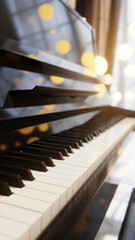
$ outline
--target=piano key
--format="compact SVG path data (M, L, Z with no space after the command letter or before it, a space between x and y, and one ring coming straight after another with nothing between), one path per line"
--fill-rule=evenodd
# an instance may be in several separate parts
M20 240L29 240L29 226L23 223L21 223L14 221L11 220L6 218L0 217L0 234L2 234L8 237L10 237ZM8 232L7 229L7 225L8 227Z
M59 146L50 146L40 143L42 144L35 142L37 143L33 143L29 145L31 146L35 146L34 147L38 146L40 148L47 150L53 150L59 152L61 152L63 156L69 156L68 151L66 149L58 147Z
M64 180L56 178L50 177L51 176L40 175L36 173L36 174L33 173L34 176L37 182L45 183L62 187L66 188L66 192L67 200L68 201L72 198L73 194L73 187L72 182L68 180Z
M27 186L24 187L20 192L19 190L21 189L11 187L12 192L16 195L17 195L30 198L30 200L31 202L31 199L38 200L42 201L46 203L50 203L51 205L51 218L54 219L57 214L58 214L60 210L60 206L59 195L52 193L39 191L39 190L27 188Z
M75 169L78 166L81 172L81 167L83 170L81 174L81 175L87 179L84 180L87 180L91 175L98 167L110 153L114 148L123 138L130 130L134 128L135 122L134 124L134 119L127 119L123 121L121 122L123 123L118 124L105 132L96 138L91 142L87 143L85 143L83 147L79 149L75 149L75 151L77 151L78 156L75 154L71 154L70 157L65 157L65 160L62 161L53 159L54 162L56 166L57 167L61 165L61 168L65 169L64 168L63 166L67 167L67 166ZM66 189L66 198L67 196L66 202L68 202L74 195L73 187L71 181L62 180L55 178L46 176L42 176L46 174L45 172L41 172L41 176L40 174L37 170L36 174L32 172L35 179L33 182L29 182L30 184L35 183L52 185L52 187L59 186L60 186ZM87 150L86 155L85 153L85 149ZM119 130L119 135L117 134L118 132ZM70 174L68 173L68 171L66 175ZM80 152L80 157L79 154L79 150ZM84 156L83 158L83 154L84 152ZM1 198L0 196L0 200L1 202ZM50 171L49 169L48 172Z
M80 127L72 129L74 133L75 132L79 133L78 132L80 133L84 133L91 134L95 136L98 136L100 134L99 130L93 130L95 129L91 130L90 131L89 127L85 128L78 128Z
M66 149L68 152L69 153L73 153L74 152L71 146L69 145L65 145L64 143L60 143L56 142L55 143L50 140L46 140L45 142L45 139L41 139L41 140L36 141L40 143L38 144L45 144L49 146L59 146Z
M9 185L15 186L21 188L24 186L24 185L20 176L21 175L11 173L7 173L5 170L5 172L0 170L0 180L5 181L7 181Z
M67 194L67 189L64 187L53 185L45 183L37 182L36 179L32 182L24 181L25 186L27 186L27 188L34 189L47 192L53 193L59 195L60 199L60 210L66 205L67 201L67 197L66 192Z
M53 138L53 139L58 139L58 140L61 140L65 142L66 141L67 142L68 141L69 143L71 143L71 145L73 147L73 145L78 147L77 148L80 148L80 139L78 139L77 140L73 138L70 138L70 139L69 138L68 139L62 136L60 136L57 134L51 136L51 138ZM74 144L72 145L72 144Z
M47 176L54 178L68 181L72 183L73 189L73 193L77 192L78 188L78 176L74 175L69 175L65 172L66 173L61 173L54 171L52 172L51 170L47 172L46 175Z
M0 195L10 196L12 193L7 182L3 181L0 181Z
M62 160L64 159L62 153L60 152L58 152L50 150L46 150L39 147L38 146L37 144L36 147L32 146L28 145L30 146L25 146L22 148L23 152L33 153L38 154L44 156L51 157Z
M75 138L79 137L77 138L83 138L85 142L87 142L91 140L93 136L93 134L91 134L83 132L76 131L72 129L70 130L68 130L68 134L71 136L74 136Z
M21 196L14 194L13 193L10 197L2 196L0 196L0 201L1 203L5 203L14 206L19 207L23 209L26 209L30 211L36 212L42 214L42 218L41 227L42 229L46 228L51 221L51 204L49 202L45 202L38 200L37 200L30 198Z
M2 234L0 234L0 239L3 240L15 240L15 238L5 236Z
M35 170L42 171L46 171L46 167L43 161L38 161L25 158L24 158L17 156L8 155L8 154L3 155L1 154L0 156L1 158L0 162L6 164L4 163L9 164L11 164L18 167L24 167Z
M20 175L22 179L29 180L31 181L35 179L34 178L30 170L25 168L17 167L5 164L1 164L0 162L0 170L3 171L7 171L9 173L15 173Z
M46 141L48 141L48 140L53 143L58 143L71 146L72 148L79 149L79 146L77 142L67 141L69 140L64 140L64 141L57 138L51 136L51 137L43 139Z
M12 151L9 153L14 156L18 156L22 157L21 156L25 158L32 159L30 160L42 161L44 162L46 166L50 166L53 167L54 165L53 161L52 161L51 157L46 157L41 155L24 152ZM46 170L47 172L47 169Z
M58 137L63 139L64 137L64 141L66 138L66 140L70 140L73 141L78 142L79 146L83 146L83 142L82 139L73 137L70 135L66 135L63 133L58 133L60 134L55 134L55 136L59 136Z
M41 220L42 216L41 213L36 212L27 210L23 208L18 207L3 203L0 203L0 216L6 218L10 219L10 220L22 223L29 225L29 234L30 238L28 239L35 239L40 235L41 231Z
M83 136L79 137L71 136L71 134L67 132L61 132L63 133L59 133L58 136L61 136L67 139L67 140L70 139L70 140L73 139L77 141L79 141L79 145L82 146L83 146L83 142L88 142L89 138L88 140L87 137L81 137Z
M58 165L59 169L63 169L61 170L65 169L65 171L67 170L71 171L69 170L76 172L80 173L79 179L80 178L81 180L82 185L86 180L88 178L87 173L87 168L85 167L81 167L74 165L64 163L66 162L64 161L61 162L57 160L54 160L57 167Z
M78 178L78 182L77 186L78 184L78 189L76 190L78 190L82 183L83 179L83 177L81 173L83 172L79 171L75 170L77 171L74 170L74 171L71 169L67 169L67 168L63 166L63 168L58 166L58 164L55 168L51 168L49 167L48 169L50 173L50 171L54 173L59 173L59 175L66 174L64 175L75 176Z

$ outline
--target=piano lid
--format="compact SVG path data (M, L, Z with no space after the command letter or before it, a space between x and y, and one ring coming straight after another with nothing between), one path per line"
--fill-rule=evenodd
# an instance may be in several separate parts
M80 105L93 106L104 105L109 104L109 99L105 87L102 83L98 85L99 78L94 71L94 56L96 52L95 35L94 30L88 23L83 20L81 16L62 1L56 0L45 0L24 2L23 4L15 0L1 0L0 5L1 9L4 9L0 17L0 32L3 36L0 37L1 60L0 61L1 66L0 71L0 108L2 108L9 91L28 90L32 91L36 86L40 87L50 87L74 89L92 92L98 92L97 96L91 95L81 101L81 103L74 102L73 108L79 107ZM5 111L4 110L5 116L10 115L15 117L23 115L36 114L45 111L44 105L49 103L43 101L43 105L30 107L17 106L17 109L12 108ZM59 111L62 107L55 103L51 102L50 103L55 105L53 110ZM63 110L71 108L71 104L67 103L62 105ZM3 115L3 111L1 111L1 115ZM38 100L35 98L34 102Z
M18 124L17 131L15 135L8 136L9 143L3 142L7 140L7 134L1 141L0 145L9 146L12 142L13 147L28 142L28 139L40 137L47 133L57 132L82 123L97 113L100 106L109 105L110 102L108 93L101 79L96 75L94 67L94 56L96 53L94 29L87 23L83 21L82 17L61 1L57 0L42 0L34 1L0 0L0 7L5 10L0 16L0 65L0 113L1 131L2 135L8 132L8 125L11 126L10 130L14 131L16 128L15 122ZM51 97L48 98L47 89L52 90ZM55 122L47 123L47 121L54 121ZM48 13L48 6L51 11ZM58 121L58 117L63 120ZM9 124L11 119L12 126ZM27 129L18 129L22 127Z

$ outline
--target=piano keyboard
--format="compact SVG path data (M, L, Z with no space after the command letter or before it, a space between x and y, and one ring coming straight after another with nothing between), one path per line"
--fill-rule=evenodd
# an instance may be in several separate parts
M71 134L74 136L71 142L70 133L66 136L66 132L63 138L62 133L50 138L38 142L29 146L24 146L21 153L16 153L12 152L6 162L6 157L1 155L0 165L4 167L4 160L8 166L10 158L14 162L17 158L17 154L22 156L22 162L24 162L24 167L28 166L28 162L32 163L33 166L30 171L29 176L31 180L26 180L28 176L17 178L17 184L20 183L20 187L15 186L10 178L15 175L11 173L7 176L5 171L2 172L1 177L0 191L2 192L4 187L4 189L9 187L5 184L6 178L10 186L7 196L0 194L0 240L12 240L16 239L23 240L28 240L37 239L41 234L68 203L72 197L76 194L83 185L92 175L129 132L133 130L135 126L135 120L132 118L125 118L118 122L114 125L104 131L106 129L100 129L91 134L91 131L86 124L84 131L73 129L74 134ZM58 148L58 151L52 151L52 159L50 158L48 153L52 150L44 151L45 141L46 143L46 147L48 142L56 143L54 149ZM60 146L65 146L66 151L60 152ZM16 163L17 168L23 168L20 162ZM38 162L37 158L33 156L39 156L40 161ZM13 194L9 194L10 190L11 190ZM41 158L45 160L41 162Z

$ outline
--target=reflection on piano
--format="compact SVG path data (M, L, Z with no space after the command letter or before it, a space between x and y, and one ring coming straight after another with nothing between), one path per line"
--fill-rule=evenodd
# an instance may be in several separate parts
M73 59L70 61L45 53L42 51L2 36L0 38L0 76L1 80L0 85L0 226L0 239L5 239L9 240L18 239L22 240L35 239L65 239L85 207L93 197L111 168L115 160L115 154L121 144L125 138L135 127L135 112L119 108L112 107L109 103L108 94L99 77L91 74L87 75L84 74L84 69L81 65L73 63ZM93 30L83 23L79 16L68 10L67 19L69 13L74 14L68 18L74 22L73 29L78 24L77 21L84 26L84 33L88 32L91 36L90 47L94 54L95 49L94 46ZM60 4L67 10L66 6L60 1L55 1L54 7ZM97 85L102 87L103 91L99 91ZM5 1L11 11L11 6ZM76 54L80 59L80 52ZM16 13L11 16L18 17ZM60 83L60 87L54 85L56 84ZM70 58L71 51L67 58Z

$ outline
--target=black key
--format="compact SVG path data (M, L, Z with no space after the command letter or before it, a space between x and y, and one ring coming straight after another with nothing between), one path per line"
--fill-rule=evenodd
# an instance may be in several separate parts
M83 141L87 143L91 140L91 136L88 134L82 132L78 132L70 130L67 131L68 135L72 137L72 136L76 138L78 138L81 139L79 138L83 139Z
M25 152L27 152L41 155L54 158L54 159L63 160L64 160L64 159L61 152L58 152L50 150L46 150L39 148L37 147L39 146L33 147L29 145L30 146L25 146L21 149Z
M59 136L61 136L70 140L72 140L72 139L78 142L80 146L84 146L83 143L84 142L88 143L89 141L90 140L91 140L88 135L87 137L84 136L78 136L74 135L71 131L65 131L67 132L63 132L62 135L60 132Z
M71 135L62 133L58 133L60 134L56 134L56 136L62 137L63 140L63 138L67 140L71 140L72 141L73 140L77 142L78 142L79 146L84 146L83 143L83 139L82 138L80 139L79 137L77 138L73 136L73 138Z
M93 129L90 130L88 127L87 129L83 128L75 128L74 130L79 132L83 132L89 134L96 134L96 136L100 134L99 130L93 130L95 129L91 130Z
M49 146L44 144L40 144L40 143L35 142L29 145L30 146L35 146L33 147L39 146L41 148L48 150L53 150L59 152L61 152L63 156L69 156L69 155L66 149L61 148L59 147L53 146Z
M0 162L0 171L3 171L9 173L13 173L18 174L20 175L22 179L29 180L31 181L35 179L34 178L30 170L25 168L17 167L7 164L1 164Z
M9 185L16 187L22 188L24 185L20 176L21 175L10 173L0 171L0 180L5 181L7 181Z
M38 161L42 161L44 162L46 166L54 167L55 165L52 159L49 157L42 156L37 154L33 154L25 152L24 152L13 151L9 153L14 156L18 156L34 160ZM46 170L47 172L47 167Z
M42 171L46 171L46 167L43 161L39 161L33 160L26 158L24 158L16 156L9 155L5 154L7 155L0 155L0 162L6 164L4 163L8 164L7 163L11 165L13 165L19 167L23 167L28 168L33 170Z
M61 143L62 143L66 144L71 145L72 148L79 149L80 148L77 142L67 141L69 140L64 140L64 141L57 138L58 137L54 137L50 136L52 137L46 138L46 141L50 140L54 143L58 143L56 142Z
M58 146L64 148L69 152L67 153L74 153L72 147L70 145L66 145L62 143L55 143L50 140L43 139L38 141L37 142L41 143L39 144L44 143L49 146Z
M7 182L1 181L0 182L0 195L10 196L12 193L9 187Z
M65 142L66 141L67 141L77 144L80 149L80 138L77 139L77 140L73 138L72 137L70 134L71 139L68 139L62 136L59 136L57 133L56 135L52 135L51 138L61 140Z

